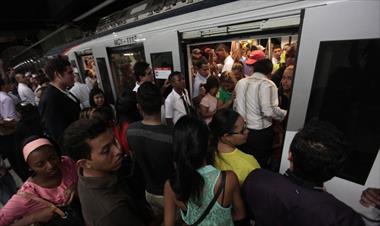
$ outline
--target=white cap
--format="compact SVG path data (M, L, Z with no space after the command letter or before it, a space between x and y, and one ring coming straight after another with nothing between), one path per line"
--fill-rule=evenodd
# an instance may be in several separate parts
M257 45L258 50L263 50L261 51L266 50L264 49L266 48L261 45Z

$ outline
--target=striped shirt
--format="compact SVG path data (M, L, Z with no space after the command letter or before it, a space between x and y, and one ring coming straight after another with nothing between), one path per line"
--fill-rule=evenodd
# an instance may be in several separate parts
M254 72L252 76L239 80L235 88L236 96L234 103L234 108L245 120L249 129L261 130L270 127L272 124L272 118L280 121L283 120L287 113L287 111L279 108L277 89L276 85L263 74L262 73Z

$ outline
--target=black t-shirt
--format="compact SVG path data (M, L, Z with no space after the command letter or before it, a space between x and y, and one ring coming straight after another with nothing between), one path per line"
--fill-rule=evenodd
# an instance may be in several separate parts
M242 188L242 193L247 205L249 213L254 216L257 226L349 226L364 226L364 223L360 216L351 208L328 193L323 191L303 186L293 182L289 177L261 169L256 169L246 179Z
M157 195L163 195L163 187L165 182L174 172L172 141L172 130L169 126L163 125L144 125L141 121L130 124L127 131L127 137L130 150L133 152L136 158L137 162L143 173L146 185L146 190L150 193Z
M79 103L75 101L59 90L55 87L49 84L42 96L38 107L41 117L42 122L45 127L48 134L57 142L59 142L64 131L70 124L78 119L80 111L81 111Z

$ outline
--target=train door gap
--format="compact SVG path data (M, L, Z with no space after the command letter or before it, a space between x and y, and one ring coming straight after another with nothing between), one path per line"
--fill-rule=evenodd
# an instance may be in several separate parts
M215 53L215 49L220 45L223 44L227 47L227 51L233 58L237 57L243 66L245 61L249 56L250 50L254 48L253 46L263 50L268 58L272 59L274 47L280 47L282 50L280 61L285 64L285 52L283 52L283 47L287 45L291 45L298 42L298 28L293 28L291 29L281 29L267 33L259 32L247 34L241 34L233 36L213 37L181 40L182 35L179 35L180 39L180 48L182 51L183 56L181 58L184 72L186 79L188 90L192 93L193 88L192 86L194 78L196 74L196 70L194 66L194 61L199 60L199 58L204 57L212 64L217 63L218 71L214 74L220 76L224 59L220 59ZM278 148L276 148L277 152L276 156L281 157L282 148L284 143L283 139L280 139L276 144ZM277 163L275 165L275 170L279 170L280 159L276 159Z

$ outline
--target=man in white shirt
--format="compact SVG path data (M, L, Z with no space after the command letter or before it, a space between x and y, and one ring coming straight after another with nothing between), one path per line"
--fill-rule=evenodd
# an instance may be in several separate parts
M267 77L272 71L273 65L270 59L262 59L257 61L253 64L254 72L251 76L239 81L235 89L236 91L236 97L234 105L234 109L245 119L249 132L247 142L242 148L245 152L254 155L264 169L268 164L269 159L272 154L273 135L272 120L275 119L279 121L283 120L287 113L288 112L278 107L278 95L276 85Z
M7 93L9 90L9 84L5 84L5 82L1 77L0 80L0 122L4 122L16 121L17 119L17 114L15 109L15 105L12 99Z
M74 71L74 85L70 90L70 91L80 102L81 109L83 109L89 107L90 107L89 98L90 90L87 85L80 82L79 78L79 74L75 73L75 70ZM76 69L77 68L72 68L74 69Z
M16 166L17 161L13 132L14 134L16 124L18 119L14 104L12 99L7 93L10 87L8 83L7 85L0 75L0 162L2 157L5 159L6 158L9 160L12 166ZM1 197L1 190L0 193L0 201L5 196ZM2 177L2 173L0 172L0 178ZM0 165L0 171L2 170L0 163ZM3 171L4 173L7 171Z
M179 118L190 113L191 103L187 90L185 88L185 79L180 72L174 72L170 74L168 79L170 83L173 88L172 92L169 94L165 101L165 117L168 125L173 125L177 122Z
M22 74L16 74L15 78L18 83L18 93L21 100L21 101L30 103L34 105L36 104L35 101L35 95L32 89L27 85L28 83L28 79Z
M277 71L280 67L281 54L281 50L282 51L280 46L279 45L275 45L273 48L273 55L272 59L273 67L273 72Z
M207 81L208 76L209 78L209 63L207 59L203 57L203 58L194 65L197 69L197 73L194 80L193 87L192 97L194 105L198 106L201 100L206 94L206 92L203 86Z
M235 87L236 98L235 99L233 108L234 107L235 111L240 112L238 111L243 112L244 110L240 109L238 110L237 107L241 108L245 106L246 98L246 90L248 80L249 82L248 78L252 76L254 72L253 64L257 62L259 60L265 59L265 54L263 51L259 50L253 50L250 54L248 58L245 63L246 66L249 67L249 74L246 74L246 77L238 81Z
M144 62L137 62L136 64L135 62L134 68L133 68L136 81L136 84L133 90L135 92L137 92L141 84L147 81L150 82L154 82L153 72L148 63Z
M227 71L231 71L232 69L233 63L234 65L234 60L230 54L229 56L228 50L226 46L227 45L221 44L216 48L215 52L219 59L222 64L223 62L223 65L222 72Z

